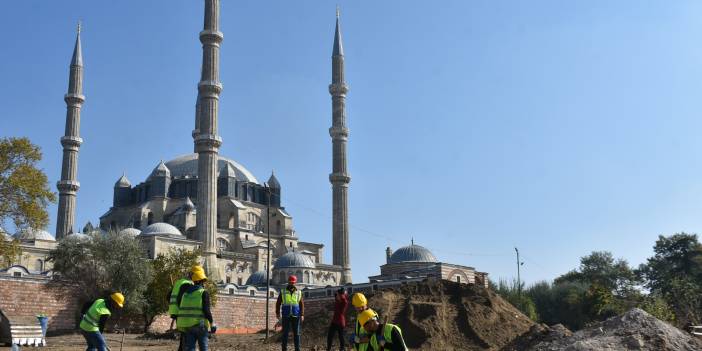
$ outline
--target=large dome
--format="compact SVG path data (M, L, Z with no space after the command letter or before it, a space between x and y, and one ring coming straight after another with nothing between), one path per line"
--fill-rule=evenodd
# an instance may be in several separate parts
M38 240L55 241L55 238L51 234L44 230L35 230L31 228L26 228L28 229L21 230L16 236L19 240L26 241Z
M413 245L402 247L400 248L393 253L388 261L389 264L395 263L410 262L435 262L437 261L434 255L427 248L417 245L411 244Z
M142 231L140 235L144 236L157 235L165 235L182 236L181 232L177 228L170 224L161 222L157 222L159 223L154 223L148 226Z
M194 153L178 157L165 163L166 167L169 169L172 177L183 177L187 176L192 178L198 176L198 154ZM218 172L229 164L234 169L236 178L249 182L258 183L258 180L253 175L253 174L241 165L234 161L220 155L218 162Z
M277 259L274 265L274 269L289 268L315 268L314 262L307 256L303 254L296 252L288 252Z
M266 272L264 271L258 271L254 273L247 279L247 280L245 284L248 285L257 286L262 285L266 285Z

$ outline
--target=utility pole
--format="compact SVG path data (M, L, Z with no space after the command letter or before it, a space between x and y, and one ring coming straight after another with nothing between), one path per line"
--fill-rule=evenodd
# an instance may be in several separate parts
M271 190L268 184L266 188L268 193L267 210L267 226L266 230L267 234L267 254L266 261L267 259L266 268L266 288L267 286L266 295L266 334L265 339L268 340L269 338L269 321L270 289L270 255L271 251L270 226L270 218Z
M521 288L520 269L520 265L519 252L516 246L515 248L517 259L517 275L518 273L517 282L518 286L517 287L518 292L518 296L521 297Z

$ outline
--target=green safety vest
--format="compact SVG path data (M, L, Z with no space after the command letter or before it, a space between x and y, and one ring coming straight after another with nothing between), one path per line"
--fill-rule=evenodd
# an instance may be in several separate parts
M300 310L299 303L302 297L301 293L298 289L291 293L286 287L283 291L282 302L282 313L284 317L291 316L300 316Z
M360 338L361 338L368 335L367 331L361 325L357 318L356 323L356 331L355 329L356 335ZM357 350L360 351L365 351L369 348L369 343L359 343L358 346ZM377 318L377 313L375 315Z
M106 315L110 316L111 314L110 310L107 308L106 303L104 299L97 299L91 306L88 311L84 314L80 323L80 328L87 332L95 332L99 331L99 321L102 315Z
M178 306L177 299L181 286L185 284L194 284L190 279L181 278L175 282L171 291L168 310L169 315L174 316L172 315L177 315L179 311Z
M370 341L370 345L374 351L384 350L385 345L392 345L392 332L395 327L402 336L401 329L397 325L386 323L383 327L381 335L379 337L377 332L372 335ZM408 350L406 345L402 345L404 350Z
M205 290L203 287L199 287L197 290L183 294L181 302L179 306L179 311L176 322L177 330L184 331L189 328L197 325L206 320L202 309L203 305L203 301L202 297Z

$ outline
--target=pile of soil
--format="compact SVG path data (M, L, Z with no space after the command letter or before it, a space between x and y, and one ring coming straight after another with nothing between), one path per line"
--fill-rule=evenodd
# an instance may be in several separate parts
M530 332L517 339L504 350L546 351L555 350L583 351L610 350L692 351L702 349L702 341L683 331L650 315L641 309L635 308L622 315L614 317L582 330L572 333L562 326L552 326L538 325L531 328Z
M423 282L409 284L366 295L369 302L369 306L379 314L382 320L397 324L401 327L407 346L411 349L434 350L500 350L518 337L528 332L534 323L517 309L493 292L480 286L461 284L454 282L431 279ZM333 302L330 302L330 309L307 315L304 324L301 343L307 347L316 346L323 350L326 346L326 332L331 319ZM355 312L351 307L347 317L349 334L355 324Z

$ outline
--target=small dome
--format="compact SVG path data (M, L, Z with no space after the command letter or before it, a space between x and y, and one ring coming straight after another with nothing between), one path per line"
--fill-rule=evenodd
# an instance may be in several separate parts
M55 238L51 234L44 230L35 230L31 228L27 228L19 232L16 236L18 240L25 241L40 240L55 241Z
M140 235L144 236L153 235L167 235L182 236L181 232L177 228L170 224L161 222L157 222L159 223L154 223L148 226L142 231Z
M119 233L123 235L128 235L132 237L135 237L141 234L141 230L134 228L124 228L126 229L122 229Z
M127 178L125 174L123 174L116 182L114 187L116 188L120 188L124 187L125 188L129 188L131 187L131 183L130 182Z
M433 253L426 248L418 245L412 244L412 245L399 248L399 249L392 254L388 261L389 264L395 263L410 262L435 262L437 261Z
M272 189L280 189L280 187L281 187L279 182L275 176L273 172L272 172L270 177L267 182L268 186Z
M261 285L266 285L266 272L264 271L258 271L249 276L249 277L246 282L246 285L258 286Z
M187 210L191 211L196 209L195 205L193 203L190 198L191 197L186 197L186 200L183 206L184 209Z
M170 169L165 164L162 159L159 164L157 166L152 172L149 178L159 176L170 177L171 175Z
M304 268L316 268L314 262L307 256L297 252L289 252L283 255L277 259L274 265L274 269L303 267Z

